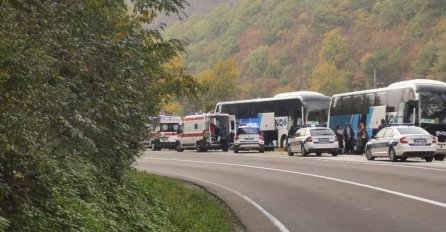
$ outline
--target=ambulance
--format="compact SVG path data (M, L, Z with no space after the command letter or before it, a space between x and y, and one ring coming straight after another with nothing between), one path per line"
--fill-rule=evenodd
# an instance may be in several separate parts
M203 152L212 149L221 149L224 151L228 151L228 147L233 141L236 128L235 116L227 114L218 114L208 113L206 114L189 115L185 117L184 116L182 129L178 135L178 141L176 150L180 152L186 149L196 150L199 152ZM225 130L223 128L227 131L223 136L221 132ZM222 140L221 137L225 137L229 140Z
M177 116L173 116L159 115L159 124L156 128L156 132L153 139L151 140L150 144L152 151L158 151L164 148L175 149L178 140L177 135L178 129L179 131L181 124L182 126L182 121L181 117Z

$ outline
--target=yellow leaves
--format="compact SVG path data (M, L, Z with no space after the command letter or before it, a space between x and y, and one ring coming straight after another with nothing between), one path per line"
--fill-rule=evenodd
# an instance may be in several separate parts
M348 50L347 41L346 37L340 34L340 31L337 29L333 29L325 34L323 42L323 46L320 51L319 56L321 62L326 62L331 63L339 67L343 65L349 58L350 55Z
M364 65L369 59L369 58L373 56L373 53L372 52L368 52L362 56L360 60L361 65Z
M324 94L330 96L334 94L348 91L347 81L342 72L342 71L338 70L334 64L328 63L322 63L315 67L315 68L310 79L310 90L323 93Z
M179 111L180 107L180 104L175 102L169 102L171 103L167 103L162 109L162 112L163 110L165 114L170 115L177 115Z

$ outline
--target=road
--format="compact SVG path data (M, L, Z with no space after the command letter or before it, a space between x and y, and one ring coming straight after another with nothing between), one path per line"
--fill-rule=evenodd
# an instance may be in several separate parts
M164 151L148 151L134 164L138 169L161 175L168 176L197 183L217 195L229 205L245 225L249 231L378 231L446 231L446 162L437 162L427 163L418 159L394 163L384 160L367 161L365 157L344 155L336 157L327 156L317 157L286 156L284 152L248 153L240 153L212 151L203 153L192 151L179 152L163 150Z

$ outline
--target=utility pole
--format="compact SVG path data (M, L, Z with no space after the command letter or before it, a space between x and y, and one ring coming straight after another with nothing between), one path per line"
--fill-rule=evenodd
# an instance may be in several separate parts
M376 70L374 67L373 72L373 76L374 80L373 78L374 82L374 88L378 87L375 85L377 84L376 81Z

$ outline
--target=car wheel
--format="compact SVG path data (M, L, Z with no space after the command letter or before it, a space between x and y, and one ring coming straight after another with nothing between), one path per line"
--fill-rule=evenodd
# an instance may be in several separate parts
M302 144L301 149L302 156L306 157L307 155L308 157L308 152L306 151L304 146Z
M376 158L372 156L372 153L369 147L366 151L366 156L367 160L373 160Z
M316 152L316 156L321 156L321 152Z
M204 147L203 149L198 141L196 144L196 151L199 152L203 152L204 151Z
M330 153L333 155L331 156L335 156L334 157L338 155L338 152L337 152Z
M432 155L431 157L427 157L425 158L426 162L432 162L434 158Z
M395 162L398 160L398 159L393 148L390 148L389 151L389 155L390 161Z
M153 144L152 142L151 147L152 152L153 151L157 151L157 148L154 142Z
M400 160L403 161L407 161L407 157L401 157Z
M260 153L264 153L264 149L262 148L260 149L259 150Z
M445 156L444 154L436 154L435 156L435 160L442 161L444 160Z
M287 146L288 156L294 156L294 152L291 152L291 147L289 146Z
M178 142L176 146L176 151L179 152L183 152L184 150L181 146L180 142L179 144Z
M234 153L238 153L239 151L238 146L234 146Z

